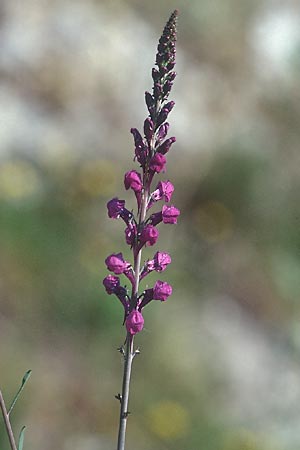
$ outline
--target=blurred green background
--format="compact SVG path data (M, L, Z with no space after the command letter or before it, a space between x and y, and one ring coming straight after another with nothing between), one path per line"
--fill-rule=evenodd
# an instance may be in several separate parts
M130 253L123 241L123 223L108 220L105 203L114 196L126 199L133 208L133 198L123 190L123 173L134 167L131 127L141 128L145 116L144 91L151 88L151 74L158 38L172 9L180 9L177 76L172 97L177 105L171 115L171 134L178 138L169 155L166 178L175 184L174 203L183 212L177 227L162 227L158 249L171 252L173 263L161 278L172 283L175 292L165 304L151 304L145 311L145 330L136 338L142 353L134 362L127 443L130 450L295 450L300 448L299 420L300 384L300 231L300 164L300 14L298 2L269 0L167 0L163 2L79 0L2 0L0 7L0 318L0 384L8 404L28 368L34 372L12 416L15 430L27 424L25 449L113 450L116 444L119 404L113 397L121 388L122 356L115 350L124 340L121 305L103 291L102 280L107 273L103 259L112 252ZM1 423L0 449L9 448ZM155 250L145 250L145 258L150 257Z

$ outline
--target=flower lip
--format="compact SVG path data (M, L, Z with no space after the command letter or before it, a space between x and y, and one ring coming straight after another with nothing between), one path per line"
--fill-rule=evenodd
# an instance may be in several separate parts
M107 203L108 215L111 219L112 218L116 219L120 217L121 214L125 207L125 200L120 200L116 197L112 199Z
M106 291L109 295L113 294L120 285L120 281L119 277L114 276L110 274L104 278L103 282L104 288L105 286Z
M159 192L159 199L164 198L165 201L168 202L171 200L172 195L174 191L174 187L172 183L168 180L166 181L160 181L157 186L156 190L160 191Z
M165 282L158 280L157 280L154 286L153 291L153 299L156 300L165 301L172 293L172 286L166 282Z
M162 219L165 224L177 224L177 219L180 214L180 210L173 206L174 205L168 206L169 205L164 205L162 209Z
M143 186L141 176L137 171L133 170L132 170L128 172L127 171L124 177L124 184L127 191L130 187L134 192L141 192Z
M158 250L154 256L154 267L157 272L161 272L164 271L171 262L171 258L169 254L165 252L159 252Z
M108 269L116 274L121 274L125 272L127 268L131 265L128 262L123 259L123 257L122 253L117 253L119 254L112 254L106 258L105 262L107 266Z
M165 171L166 159L161 153L157 153L151 158L149 166L150 170L151 170L158 173Z
M144 319L141 313L137 310L133 309L128 315L125 322L126 328L128 332L132 335L136 334L142 330L144 325Z
M154 245L157 241L159 234L159 233L156 227L152 225L148 224L150 225L146 225L142 231L140 237L140 243L143 245L150 246Z

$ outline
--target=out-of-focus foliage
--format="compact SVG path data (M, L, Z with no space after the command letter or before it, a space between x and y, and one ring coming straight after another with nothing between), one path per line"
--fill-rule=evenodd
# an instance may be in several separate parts
M293 450L299 447L300 259L299 154L300 124L300 12L296 2L217 0L169 0L164 2L68 0L48 2L5 0L1 2L0 105L0 289L1 387L9 404L21 375L29 368L34 371L13 415L14 426L27 425L25 447L33 449L112 450L115 446L119 404L113 397L120 390L122 359L116 349L123 341L122 309L116 300L106 295L101 284L106 271L103 261L110 252L119 251L130 257L123 238L123 224L107 219L106 202L115 195L132 201L123 188L123 173L133 167L133 149L129 127L141 125L146 113L142 96L151 84L150 74L157 40L168 15L176 7L180 9L177 76L173 96L177 103L171 117L172 133L178 138L168 157L168 174L176 188L173 202L183 211L178 226L161 228L159 250L171 252L173 262L163 277L174 285L174 295L164 304L150 304L145 311L145 329L137 339L142 353L134 362L127 448L143 450L158 448L165 450ZM0 424L0 448L7 448L4 430Z

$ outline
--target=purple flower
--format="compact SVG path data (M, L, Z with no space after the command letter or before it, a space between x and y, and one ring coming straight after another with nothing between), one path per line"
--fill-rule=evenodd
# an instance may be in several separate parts
M165 252L159 252L158 250L154 256L154 260L153 258L154 263L153 267L157 272L161 272L165 270L167 266L171 263L171 258L169 254Z
M167 153L169 150L171 146L175 141L176 143L176 139L175 137L171 137L171 138L165 140L157 149L157 151L158 153L163 155Z
M109 274L108 276L104 278L103 283L107 293L110 295L116 292L117 289L120 285L120 281L119 277L114 276Z
M175 207L171 205L171 206L164 205L162 209L162 219L165 224L176 224L177 222L177 218L180 214L180 210Z
M157 280L154 286L153 291L153 299L157 300L164 301L172 294L172 286L165 282L158 280Z
M137 201L136 216L125 207L125 200L114 198L107 203L108 216L115 219L122 218L126 224L125 237L127 244L131 246L135 268L135 273L129 262L124 259L122 253L115 253L108 256L105 261L107 267L113 274L106 276L102 282L108 295L115 294L124 306L124 323L128 333L132 336L141 331L144 325L144 319L141 312L143 307L153 300L165 301L172 294L172 287L166 282L158 280L152 288L147 289L141 294L134 288L131 295L126 287L121 286L119 276L114 276L122 274L128 278L134 287L138 286L140 281L152 271L163 272L171 262L169 253L157 251L152 260L147 261L140 270L141 253L143 246L153 246L158 240L159 232L156 226L161 222L168 224L176 224L180 211L174 206L164 205L160 211L148 216L147 211L155 202L162 200L166 203L170 203L175 186L168 180L158 182L153 192L152 182L155 175L165 171L166 167L166 154L176 140L174 137L167 138L169 128L168 117L176 103L167 100L176 75L174 71L176 52L175 46L176 40L177 11L175 10L165 26L157 48L156 59L156 66L152 71L153 84L152 92L145 92L145 99L149 114L145 120L142 134L136 127L130 130L133 136L135 157L141 167L141 171L131 170L124 174L124 183L126 190L132 189Z
M171 258L169 254L165 252L159 252L159 251L155 253L153 260L148 260L144 266L142 271L141 274L140 279L143 279L146 275L152 271L156 270L154 271L160 272L164 271L171 262Z
M129 223L133 218L133 214L123 206L125 206L125 201L123 200L119 200L118 198L114 198L107 203L108 215L111 218L117 219L121 217L128 226Z
M116 197L117 198L114 198L107 203L108 215L111 218L118 219L124 209L125 205L125 200L120 200Z
M127 191L130 187L135 193L137 193L141 192L143 186L141 176L137 171L133 170L126 173L124 179L124 184Z
M155 190L151 195L151 199L149 203L148 208L153 204L153 202L161 200L163 197L166 202L170 202L172 195L174 191L174 186L169 180L165 182L164 181L160 181L157 185Z
M113 254L107 257L105 261L106 264L108 269L109 270L116 274L121 274L125 272L130 267L130 263L129 263L123 259L123 257L122 253L117 253L119 254Z
M152 171L159 173L163 171L165 171L166 159L161 153L157 153L151 158L150 162L149 167Z
M158 238L159 234L158 230L152 225L146 225L142 231L140 237L140 241L141 245L152 246L156 243Z
M132 335L134 335L138 333L143 329L144 323L144 319L140 311L133 309L128 315L125 322L126 328L128 332Z

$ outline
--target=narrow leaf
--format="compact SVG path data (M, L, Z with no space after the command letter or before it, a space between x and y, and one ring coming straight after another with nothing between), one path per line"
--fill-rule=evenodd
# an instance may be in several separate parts
M23 450L24 438L25 432L25 428L27 427L23 426L21 430L19 435L18 448L17 450Z
M8 411L8 414L9 416L14 407L21 393L25 386L25 385L29 378L31 374L32 370L28 370L25 374L22 380L21 385L13 400L11 405Z

